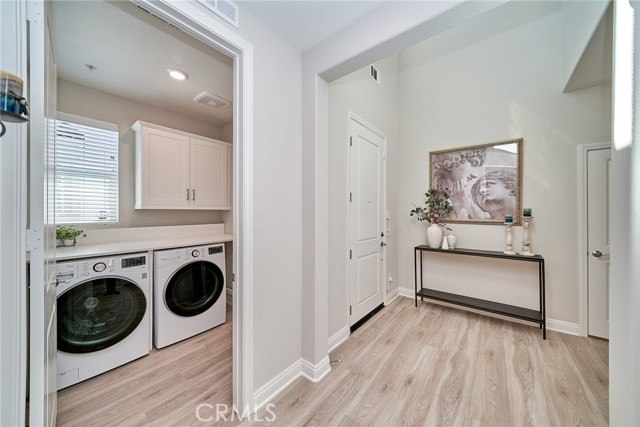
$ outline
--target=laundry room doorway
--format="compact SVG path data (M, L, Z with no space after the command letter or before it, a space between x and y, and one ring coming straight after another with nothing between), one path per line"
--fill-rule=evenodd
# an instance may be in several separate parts
M232 207L221 217L227 233L233 233L233 241L225 244L229 251L231 268L227 268L227 277L233 291L232 328L232 404L238 408L253 408L253 339L252 335L253 313L252 305L253 283L253 236L251 227L253 198L252 189L252 157L253 153L252 114L252 46L236 34L225 28L218 20L202 10L195 10L188 4L177 4L170 2L149 2L139 1L136 5L126 4L135 8L139 6L145 13L182 33L182 37L191 37L228 57L232 67L232 106L232 121L225 134L232 140L231 170L232 184L231 199ZM31 381L41 388L45 386L47 378L32 376ZM84 72L94 73L99 67L87 62ZM31 254L31 262L40 262L40 258ZM166 215L166 211L157 211L156 216ZM110 7L123 6L118 2L113 2ZM66 80L63 84L68 88L73 86ZM38 409L41 417L46 417L43 410ZM36 228L38 224L32 222L31 227ZM32 419L42 419L35 415ZM128 64L135 69L135 64ZM204 23L206 28L200 27Z

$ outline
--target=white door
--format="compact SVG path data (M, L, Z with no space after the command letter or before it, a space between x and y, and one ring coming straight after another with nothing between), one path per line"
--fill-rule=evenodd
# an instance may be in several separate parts
M30 252L29 297L30 318L29 363L29 424L35 426L54 426L56 418L56 389L57 374L55 261L54 180L54 152L56 104L56 68L49 26L47 21L44 1L29 2L28 16L29 24L29 98L31 119L29 129L29 229L27 233L27 248Z
M609 270L610 266L609 217L609 175L611 160L611 149L601 149L588 151L587 158L587 182L588 248L589 252L588 259L588 335L609 339Z
M349 279L350 295L350 325L352 326L384 301L384 289L383 282L384 268L385 240L383 236L385 187L384 174L385 148L385 138L362 124L354 118L350 118L350 201L349 205L350 225L349 229L350 241Z

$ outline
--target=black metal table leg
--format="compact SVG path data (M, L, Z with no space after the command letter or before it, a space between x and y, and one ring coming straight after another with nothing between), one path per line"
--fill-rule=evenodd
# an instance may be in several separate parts
M418 249L414 249L414 279L415 291L414 295L415 299L415 307L417 307L417 291L418 293L417 284L417 260L416 258L418 251L419 253Z

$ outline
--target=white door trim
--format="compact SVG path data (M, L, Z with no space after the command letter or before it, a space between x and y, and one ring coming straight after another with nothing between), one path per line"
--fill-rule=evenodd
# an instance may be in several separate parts
M351 137L351 128L350 124L352 119L382 138L383 142L383 163L382 178L383 184L382 207L383 217L382 222L385 233L387 228L387 154L387 136L380 130L349 109L348 112L348 120L347 124L348 136ZM349 143L346 144L347 156L347 178L346 201L347 205L346 214L346 221L348 231L347 236L347 247L350 247L350 237L351 233L350 226L350 212L351 206L349 193L351 188L350 177L351 177L350 170L351 167ZM385 303L388 290L387 271L387 245L382 250L383 261L382 266L382 279L383 304ZM347 293L347 305L345 308L347 315L347 328L351 323L351 319L349 314L350 296L350 266L346 270L346 276L345 280ZM385 234L384 242L386 243L387 239Z
M578 272L579 294L579 336L588 336L588 252L587 229L588 224L587 217L587 156L589 151L599 150L611 148L611 143L607 142L597 143L578 145L578 213L577 221L578 229Z
M158 2L150 0L131 0L149 11L164 19L207 44L225 53L234 59L234 102L233 185L233 271L235 277L233 307L233 403L240 413L254 410L253 319L253 110L253 46L241 37L229 29L215 16L203 6L195 2L164 0Z
M28 124L6 123L6 134L1 138L0 149L0 169L2 173L0 180L0 195L2 201L12 201L12 203L3 203L0 215L0 237L2 241L0 261L0 270L2 274L2 286L0 286L0 377L4 380L0 381L0 425L26 425L26 391L29 386L26 382L28 361L27 344L27 305L25 233L27 228L26 215L27 128ZM0 14L2 21L0 36L3 40L3 49L0 60L0 67L24 79L27 86L27 19L26 2L0 2ZM28 90L25 85L24 94Z

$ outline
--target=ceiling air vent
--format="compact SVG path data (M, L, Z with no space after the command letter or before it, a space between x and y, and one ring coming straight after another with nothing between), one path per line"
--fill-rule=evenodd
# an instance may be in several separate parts
M238 6L231 1L227 0L198 0L199 3L203 5L207 8L226 21L239 28L239 13Z
M378 70L374 65L370 65L370 76L379 86L380 84L379 75Z
M210 94L205 91L194 98L194 101L207 107L218 110L225 108L230 105L231 102L228 100L219 96Z

